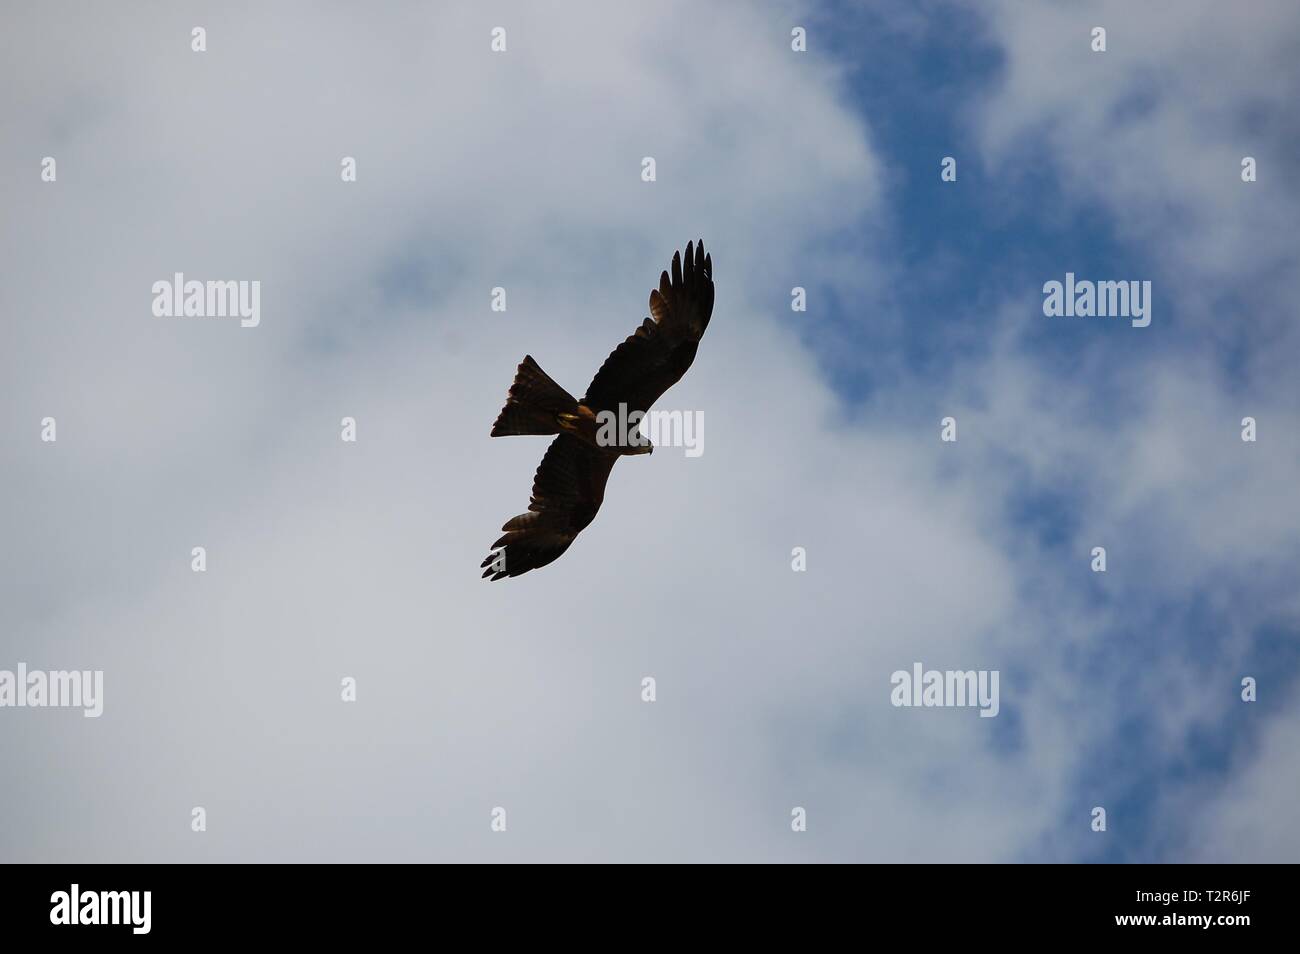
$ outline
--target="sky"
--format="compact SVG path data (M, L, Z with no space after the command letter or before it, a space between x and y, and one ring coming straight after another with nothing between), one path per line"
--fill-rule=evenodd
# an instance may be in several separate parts
M103 712L0 706L0 861L1265 862L1300 858L1300 439L1297 59L1300 13L1291 2L936 3L782 3L274 4L7 5L0 37L0 253L0 466L0 670L103 671ZM601 514L557 563L519 578L485 584L478 566L503 521L523 511L545 438L487 436L523 354L575 394L637 323L672 252L702 237L713 259L716 309L692 369L659 404L705 420L703 454L667 447L615 467ZM179 272L192 279L260 282L260 321L155 317L153 285ZM1044 315L1044 283L1078 279L1151 282L1151 323ZM924 669L999 672L999 713L893 705L893 673Z

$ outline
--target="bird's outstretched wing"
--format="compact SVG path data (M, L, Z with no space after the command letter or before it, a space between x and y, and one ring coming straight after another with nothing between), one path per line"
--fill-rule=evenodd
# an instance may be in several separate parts
M617 456L605 453L569 434L561 434L551 444L537 469L528 512L513 518L501 527L505 532L492 546L493 551L482 563L483 577L495 580L516 576L551 563L565 551L580 532L593 520L601 505L607 481Z
M677 252L673 257L671 278L667 271L662 272L659 287L651 292L649 301L651 316L629 337L612 352L595 376L581 402L594 411L608 410L617 412L619 404L625 404L628 411L648 411L651 405L689 369L712 312L714 297L711 257L706 254L702 242L687 244L684 260Z

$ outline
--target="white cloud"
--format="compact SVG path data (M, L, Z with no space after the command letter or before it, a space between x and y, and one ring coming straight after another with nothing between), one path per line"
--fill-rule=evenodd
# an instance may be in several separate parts
M1278 781L1289 769L1254 749L1254 728L1235 698L1240 677L1267 655L1267 631L1295 631L1300 615L1292 581L1300 529L1293 488L1300 479L1296 377L1290 372L1299 345L1288 310L1300 285L1300 259L1292 237L1299 204L1289 173L1288 133L1274 121L1286 114L1295 10L1290 4L1257 4L1248 16L1217 3L1068 5L1003 4L988 20L989 38L1006 54L1000 77L974 121L988 168L1010 176L1044 166L1056 170L1074 212L1087 206L1101 209L1133 249L1134 268L1156 268L1161 343L1139 333L1080 355L1068 377L1039 365L1015 344L1027 329L1032 305L1011 305L997 323L1000 343L987 363L963 368L956 387L991 440L984 459L990 468L1030 477L1031 488L1068 491L1078 526L1068 540L1081 554L1098 542L1111 548L1107 588L1129 609L1108 622L1094 608L1078 610L1093 623L1077 657L1109 668L1114 686L1094 687L1115 711L1085 725L1093 743L1125 724L1155 725L1159 760L1196 762L1194 735L1223 734L1242 780L1224 789L1212 778L1159 786L1133 772L1156 817L1197 822L1143 833L1176 858L1197 855L1199 838L1209 840L1219 861L1264 858L1260 838L1235 840L1226 833L1234 818L1255 817L1272 830L1295 827L1287 814L1273 811ZM1137 678L1119 671L1130 666L1101 635L1136 630ZM1240 158L1252 154L1271 174L1254 184L1241 183ZM1242 444L1241 418L1268 421L1269 439ZM1109 52L1093 54L1088 41L1091 26L1107 27ZM1288 676L1273 672L1272 691L1294 694ZM1209 644L1198 629L1228 620ZM1273 753L1280 751L1277 729L1267 729ZM1099 389L1113 410L1097 414Z
M898 713L886 704L889 673L922 651L978 665L964 629L995 626L1008 598L964 502L947 501L901 438L864 439L835 425L835 404L777 302L752 298L753 279L798 265L803 248L878 200L866 131L837 97L834 73L789 52L786 28L741 5L682 29L690 9L599 16L568 4L508 15L510 53L488 53L488 18L463 10L433 19L417 8L384 11L364 29L341 12L204 13L210 52L188 51L188 13L117 28L93 17L19 24L11 71L29 78L9 118L10 161L23 168L52 115L71 116L56 143L59 183L6 179L4 202L21 216L12 312L28 316L5 360L14 411L5 462L26 490L9 501L26 560L9 568L15 623L7 654L106 669L108 706L96 736L46 718L18 727L25 791L12 796L25 838L7 846L12 858L616 857L983 856L1005 850L1004 823L968 824L1016 795L980 742L989 720ZM644 312L644 298L674 247L702 235L715 255L718 311L695 368L669 402L706 413L707 453L696 462L668 454L619 464L603 515L555 568L504 584L480 584L475 567L501 520L522 509L544 441L486 439L516 360L528 350L559 380L578 388ZM148 286L172 273L263 281L263 322L259 329L150 319ZM941 757L975 760L988 800L954 809L950 793L916 801L913 782L935 769L907 740L920 734ZM788 731L792 713L818 733L829 715L868 746L788 774L825 742ZM500 803L512 811L508 842L488 841L487 810ZM37 444L33 422L46 412L60 417L58 446ZM792 805L808 803L812 827L803 844L787 828ZM814 570L798 577L788 569L791 546L807 545ZM65 52L50 57L37 37L52 26L66 36ZM488 290L499 283L511 294L506 316L488 312ZM208 807L207 837L186 830L190 806ZM337 440L341 415L358 417L359 444ZM189 547L208 547L207 576L189 573ZM358 184L337 181L341 156L358 157ZM356 706L336 700L343 674L359 680ZM660 702L639 702L642 675L660 679ZM659 182L638 181L641 155L658 158Z
M52 860L525 858L1003 860L1031 854L1076 811L1087 744L1115 728L1124 686L1081 681L1075 657L1112 623L1006 525L1002 504L1020 465L1049 485L1070 461L1104 461L1107 434L1086 424L1083 396L1044 377L1008 342L943 395L915 379L846 420L799 335L804 316L765 293L771 275L836 274L851 285L866 263L805 258L829 234L870 214L883 199L868 131L843 98L836 69L790 52L784 19L746 5L618 11L565 3L480 13L477 8L384 7L359 19L341 9L202 10L210 52L189 52L190 10L128 23L92 8L54 23L47 9L14 23L3 69L18 93L4 115L0 203L12 212L3 247L15 279L0 288L14 336L3 356L4 465L17 487L6 502L5 660L106 670L105 715L91 725L32 710L0 719L19 783L6 796L5 857ZM706 454L694 461L669 452L617 465L602 515L555 566L503 584L480 583L477 566L501 521L524 509L543 440L486 438L518 358L530 352L562 383L578 389L645 312L645 296L675 246L702 235L714 256L718 307L694 367L665 404L705 412ZM1223 518L1208 538L1172 535L1190 566L1216 546L1247 554L1261 533L1281 550L1286 534L1260 517L1281 487L1228 462L1207 474L1186 447L1235 405L1204 397L1197 430L1171 430L1172 451L1141 457L1140 429L1176 415L1186 392L1162 377L1152 409L1119 434L1134 460L1098 476L1083 528L1141 514L1166 533L1209 492L1220 513L1237 509L1242 486L1263 495L1244 528ZM149 286L172 272L263 281L262 327L152 320ZM889 674L918 660L937 668L1004 668L1002 717L890 707ZM953 447L887 413L899 404L960 408L962 443ZM1071 431L1033 409L1046 393L1073 410ZM36 421L57 414L59 444L40 445ZM510 52L490 54L488 28L507 25ZM59 183L38 182L38 159L58 156ZM491 806L509 809L508 835L488 832ZM209 573L189 572L189 548L208 546ZM209 809L209 833L187 830L192 805ZM343 414L360 422L355 447L337 439ZM359 702L338 702L341 676L358 678ZM359 182L338 181L341 156L357 156ZM659 702L639 702L641 676L657 676ZM792 806L809 808L809 832L789 832ZM658 158L659 182L639 182L641 156ZM510 292L505 316L487 309L494 285ZM810 552L806 575L788 569L794 545Z
M990 38L1005 55L996 81L973 119L989 174L1005 179L1048 168L1060 170L1069 217L1098 206L1135 252L1135 260L1156 268L1158 322L1176 321L1180 334L1197 329L1211 334L1218 352L1244 350L1247 366L1265 380L1284 379L1296 348L1295 323L1275 305L1300 290L1300 265L1292 238L1300 210L1300 195L1294 187L1294 136L1284 122L1294 98L1294 4L1284 1L1252 3L1249 13L1214 0L1136 4L1108 0L1077 4L999 3L987 18ZM1241 162L1246 155L1258 160L1258 182L1243 183ZM1107 29L1107 52L1091 50L1091 29Z

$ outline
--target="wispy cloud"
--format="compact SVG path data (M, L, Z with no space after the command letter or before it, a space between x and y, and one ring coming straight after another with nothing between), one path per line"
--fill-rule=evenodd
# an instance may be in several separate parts
M1254 128L1263 169L1285 161L1275 88L1227 81L1259 32L1258 70L1283 68L1269 18L1212 19L1221 47L1115 8L1106 75L1046 75L1082 38L1066 14L963 13L979 27L978 107L960 120L965 213L1012 202L1030 165L1072 204L1061 215L1100 218L1104 249L1158 282L1153 328L1052 341L1037 289L1072 265L1053 244L1009 260L993 242L910 248L915 236L978 225L905 203L902 180L939 174L937 154L899 172L901 110L859 95L845 50L815 32L825 11L745 5L610 10L568 3L514 8L390 6L360 14L295 5L259 10L169 9L144 21L36 8L14 18L2 67L13 97L0 115L7 345L0 358L7 496L0 664L104 670L106 707L95 721L44 711L0 712L0 734L15 767L0 855L25 860L560 858L978 860L1251 857L1269 852L1253 816L1296 832L1275 796L1288 759L1284 707L1295 691L1296 389L1273 377L1293 339L1281 321L1295 264L1281 228L1295 195L1265 176L1239 207L1235 143ZM557 565L502 585L479 585L477 563L502 520L522 509L544 441L486 438L518 358L531 352L559 382L577 390L642 318L649 289L674 248L702 235L714 256L718 306L693 370L666 398L708 418L708 453L632 459L615 469L603 513ZM153 319L150 286L174 274L261 281L260 326ZM890 674L917 661L936 669L1001 670L1000 715L891 707ZM1190 292L1211 282L1251 310L1236 316L1242 361L1223 360L1222 334ZM915 309L946 255L973 282ZM1194 70L1223 76L1210 101L1182 95ZM1268 680L1255 707L1236 699L1246 674ZM928 27L911 17L894 36L923 48ZM809 53L790 51L791 27L813 27ZM1131 100L1144 75L1160 76L1162 95ZM1090 809L1111 808L1108 834L1088 831ZM1272 235L1265 261L1241 251L1254 235ZM793 285L814 291L809 312L789 310ZM1089 571L1089 550L1108 546L1108 573ZM58 417L58 443L40 442L39 420ZM1239 420L1258 418L1260 441L1242 444ZM489 830L493 806L509 809L508 833ZM339 702L341 677L357 679L358 702ZM40 181L43 155L58 158L58 182ZM508 52L492 54L489 30L507 28ZM209 51L191 52L190 28L202 23ZM357 419L357 443L339 441L343 416ZM194 805L207 807L208 831L189 830ZM208 571L190 571L193 546L207 547ZM940 441L939 419L952 415L959 441ZM808 831L790 831L792 807L808 809ZM357 182L340 181L344 156L357 159ZM791 571L792 548L807 549L808 571ZM656 158L657 181L639 179L644 156Z

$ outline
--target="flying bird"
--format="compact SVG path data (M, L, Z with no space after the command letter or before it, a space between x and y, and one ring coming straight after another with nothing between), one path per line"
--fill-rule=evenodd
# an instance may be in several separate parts
M487 558L482 561L483 577L493 580L517 576L555 561L593 520L601 506L610 473L619 456L649 454L654 448L631 425L625 433L612 435L602 422L640 420L653 403L688 371L710 319L714 300L711 259L701 243L687 243L684 257L674 252L670 274L665 270L649 298L650 316L608 356L581 399L575 399L544 372L530 355L520 362L505 405L491 429L491 436L526 435L555 435L536 472L528 511L507 521Z

